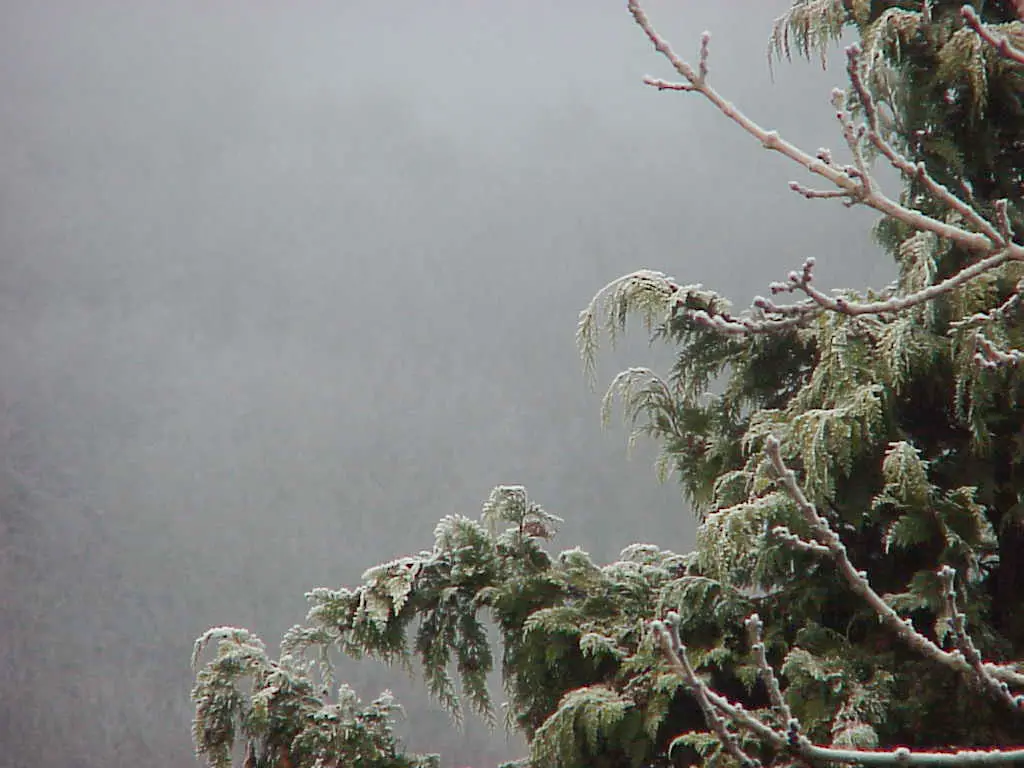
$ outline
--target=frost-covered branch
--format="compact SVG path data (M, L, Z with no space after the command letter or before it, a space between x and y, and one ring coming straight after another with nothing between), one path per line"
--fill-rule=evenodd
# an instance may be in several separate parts
M813 257L806 259L800 272L790 271L786 282L775 282L769 287L773 294L803 292L813 302L824 309L851 316L895 313L933 300L976 278L1001 266L1009 260L1009 251L1004 249L968 266L946 279L913 293L894 296L884 301L864 302L853 302L843 297L830 296L813 286L813 268L816 262Z
M794 501L816 540L827 548L840 573L851 589L865 601L885 624L910 647L931 660L973 678L975 670L960 652L950 654L915 629L911 621L903 618L873 589L865 572L857 569L850 559L845 545L826 519L819 514L815 506L810 502L798 483L794 471L787 467L782 457L780 442L773 436L768 436L765 448L768 458L784 489ZM1002 683L1024 686L1024 676L1009 667L984 662L983 671ZM1014 697L1014 708L1019 710L1022 697Z
M773 707L784 722L789 723L793 722L793 716L782 692L778 677L768 661L763 640L763 623L758 614L754 613L747 618L746 622L751 650L755 657L760 677L768 691L769 697Z
M961 652L974 671L976 678L993 697L1001 701L1012 709L1024 709L1024 696L1013 696L1006 682L997 680L983 662L981 655L967 629L967 617L957 604L955 585L956 570L946 564L938 570L938 574L943 584L943 597L946 603L948 619Z
M893 296L883 301L857 302L822 292L812 285L812 260L806 261L802 273L791 273L788 282L772 284L773 293L800 291L811 301L785 306L758 297L753 308L756 314L736 316L691 309L688 315L696 322L723 333L741 335L777 332L806 321L815 312L812 304L824 310L850 315L895 313L934 300L1010 262L1024 260L1024 246L1014 242L1004 199L996 203L996 221L991 221L929 174L923 163L911 161L888 141L880 125L877 105L862 76L862 50L856 43L847 48L847 71L853 95L863 112L864 122L856 125L852 113L843 106L844 94L837 89L832 94L843 136L853 158L853 165L836 165L828 149L819 149L813 156L787 141L776 132L765 129L720 95L707 81L710 34L701 35L700 59L696 69L678 55L654 27L637 0L629 0L629 10L656 49L685 81L675 83L647 76L644 82L660 90L676 90L700 93L726 116L766 147L783 155L833 184L835 189L812 189L793 181L790 188L809 199L840 198L850 205L860 203L921 231L928 232L979 256L978 260L937 283L908 294ZM871 174L862 148L866 141L910 182L919 183L935 200L949 209L966 226L960 226L899 203L884 194ZM980 362L987 365L1018 364L1022 356L1018 351L1003 352L991 345L981 345ZM968 5L963 14L970 24L973 18L978 34L992 36Z
M848 78L859 103L865 112L866 124L855 130L850 116L837 104L837 117L844 126L844 135L851 151L858 158L861 134L909 181L919 181L940 202L955 211L989 239L995 248L1003 248L1010 245L1010 240L995 226L989 222L973 207L964 202L928 173L923 162L913 163L884 138L879 122L877 106L861 75L862 51L859 45L853 44L846 48ZM843 93L837 89L833 93L834 103L842 99ZM867 174L866 166L858 164L862 173Z
M650 628L656 641L670 668L683 679L705 716L708 725L721 740L726 750L743 766L760 766L760 761L750 757L741 747L728 724L750 731L768 746L780 752L791 754L804 764L839 763L873 766L920 765L926 766L999 765L1024 761L1024 749L963 750L952 752L918 751L902 747L889 750L867 750L845 749L816 745L800 732L800 722L792 716L786 719L787 731L777 730L752 713L713 690L697 673L688 659L685 646L681 643L678 633L679 615L671 611L663 621L651 621ZM773 702L777 695L784 712L788 712L780 691L770 692ZM755 615L747 623L749 627L760 622Z
M961 14L965 21L979 36L983 40L997 50L999 54L1013 61L1024 64L1024 52L1012 44L1005 36L994 33L983 23L972 5L965 5L961 10ZM1020 8L1018 4L1018 13L1020 16Z
M1003 366L1016 366L1024 361L1024 353L1015 349L1006 351L998 347L982 333L978 332L975 337L977 351L974 357L976 363L984 368L993 369Z
M702 37L700 72L696 70L676 53L668 42L655 29L637 0L628 0L629 10L657 51L665 57L685 82L675 83L651 77L644 78L646 83L660 90L680 90L700 93L727 117L760 142L763 147L781 154L833 184L850 203L860 203L920 230L931 232L968 250L990 253L1003 245L984 232L974 232L946 222L903 205L882 193L863 165L859 167L842 168L808 153L781 137L777 131L767 130L748 117L709 85L706 78L706 61L709 36L706 32ZM1006 247L1008 259L1024 260L1024 247L1012 244ZM807 190L800 193L810 197L833 196Z
M714 694L698 676L689 661L685 646L681 643L678 632L679 615L671 611L664 622L658 621L652 622L651 629L660 648L672 668L685 682L689 691L697 701L709 726L716 734L728 753L744 768L753 768L761 765L760 761L751 757L742 749L735 734L729 730L728 724L720 713L721 707L712 702Z

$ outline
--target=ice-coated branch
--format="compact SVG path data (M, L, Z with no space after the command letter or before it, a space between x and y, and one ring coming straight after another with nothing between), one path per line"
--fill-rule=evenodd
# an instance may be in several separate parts
M1013 709L1024 709L1024 696L1014 696L1010 691L1007 683L996 679L986 667L976 646L967 630L967 618L957 603L955 585L956 570L947 564L939 569L938 574L943 584L943 596L948 614L948 619L954 634L958 648L974 671L977 679L991 695Z
M972 5L964 5L961 10L961 14L965 21L983 41L995 48L999 54L1013 61L1024 64L1024 51L1012 45L1005 36L994 33L983 23ZM1016 4L1020 16L1022 4Z
M860 203L920 230L931 232L970 251L989 253L1004 247L1002 243L985 232L975 232L946 222L903 205L882 193L863 166L839 167L817 155L811 155L783 138L775 131L769 131L748 117L709 85L706 79L706 61L696 70L676 53L671 46L654 28L638 0L628 0L628 7L634 19L660 54L666 58L685 82L673 83L647 76L644 82L660 90L676 90L698 92L707 99L724 115L761 143L764 148L776 151L833 184L849 204ZM1024 247L1011 243L1005 247L1005 259L1024 260ZM796 190L808 197L833 196L797 185ZM702 38L702 60L706 59L707 35ZM851 128L856 143L860 132Z
M828 522L808 499L797 481L795 472L786 466L781 454L781 444L777 438L769 435L765 447L767 456L783 488L794 501L816 540L827 548L841 575L851 589L869 605L883 623L910 647L924 656L970 678L974 678L974 669L961 653L945 651L914 628L911 620L902 618L872 587L865 572L857 569L850 559L844 543ZM1020 687L1024 686L1024 676L1007 666L983 663L984 671L998 681Z

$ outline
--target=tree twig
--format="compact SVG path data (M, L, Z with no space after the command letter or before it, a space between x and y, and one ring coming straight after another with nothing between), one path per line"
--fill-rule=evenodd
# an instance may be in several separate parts
M974 670L961 653L948 653L916 630L910 620L902 618L872 587L865 572L857 569L850 559L844 543L825 518L820 515L814 505L809 501L797 482L795 473L785 465L781 452L780 442L775 436L769 434L765 447L766 454L784 489L794 501L818 542L826 547L848 586L866 602L885 624L912 649L946 667L973 678ZM1020 687L1024 685L1024 676L1009 667L990 663L983 663L986 673L999 681Z
M955 568L945 565L939 569L938 574L943 583L943 595L949 616L948 618L959 648L968 663L974 671L976 678L991 695L1013 709L1021 709L1024 705L1024 696L1013 696L1006 682L997 680L983 662L980 653L967 630L967 617L958 607L955 588Z
M971 251L990 252L1000 245L987 235L980 232L972 232L909 208L886 196L860 172L853 174L806 152L784 139L775 131L767 130L751 119L724 98L688 63L676 54L672 47L655 29L637 0L629 0L628 7L635 20L659 53L666 58L686 83L669 83L660 79L645 77L644 82L661 90L671 89L697 92L704 96L724 115L761 143L767 149L779 152L808 170L832 183L845 194L851 203L861 203L891 217L901 220L913 228L932 232ZM1024 248L1010 244L1005 258L1024 261Z
M978 34L980 38L997 50L999 54L1013 61L1024 64L1024 51L1011 44L1005 36L995 34L983 23L972 5L966 5L961 8L961 15L969 26ZM1014 3L1020 16L1022 3Z
M725 721L750 731L775 750L794 755L804 764L839 763L873 766L921 765L948 768L964 765L1000 765L1024 761L1024 749L963 750L954 752L916 751L901 747L890 750L857 750L818 746L800 733L798 720L791 717L787 724L788 733L771 727L739 705L711 689L696 672L688 660L685 647L678 638L679 615L670 611L664 621L651 621L650 629L671 670L681 677L701 708L709 725L723 741L723 745L741 765L750 766L761 764L742 750L734 734L729 730Z

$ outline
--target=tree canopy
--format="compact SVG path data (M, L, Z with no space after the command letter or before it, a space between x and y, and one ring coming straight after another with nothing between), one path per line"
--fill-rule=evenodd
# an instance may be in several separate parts
M438 758L404 754L391 731L391 699L361 704L347 687L333 688L332 652L419 668L430 690L458 720L465 705L498 720L486 678L495 664L487 627L497 627L508 725L524 732L531 748L522 765L553 767L787 763L926 764L1024 760L1024 430L1022 344L1024 129L1024 23L1014 2L870 2L866 0L797 0L772 31L770 57L819 56L849 31L858 39L846 49L848 88L832 92L842 151L805 151L746 116L710 85L711 36L702 35L696 65L678 55L634 0L629 12L679 80L645 78L657 90L702 97L769 151L780 153L824 185L790 184L809 205L865 205L881 214L874 234L899 268L896 282L879 290L820 290L811 257L741 312L713 290L646 269L609 282L581 314L577 340L591 372L601 339L616 340L634 317L677 355L669 373L631 367L614 378L604 402L606 419L618 403L636 433L660 444L660 473L676 478L700 522L696 550L681 555L650 545L629 545L612 564L598 565L582 550L548 551L560 521L516 486L496 487L478 517L450 516L439 522L431 548L369 569L357 587L311 590L306 621L285 634L278 660L247 630L217 627L197 641L194 739L212 766L227 766L237 744L251 766L427 766ZM900 172L901 186L892 197L872 172L883 161ZM216 657L199 667L204 649L216 644Z

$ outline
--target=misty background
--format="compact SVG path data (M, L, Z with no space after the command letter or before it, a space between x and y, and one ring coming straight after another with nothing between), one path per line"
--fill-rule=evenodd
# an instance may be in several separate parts
M98 768L125 764L191 766L189 653L195 637L214 624L250 627L274 649L285 629L303 619L308 588L353 584L368 566L431 546L433 525L445 514L476 516L494 484L524 483L534 499L567 521L552 547L582 546L603 562L637 540L685 552L693 543L694 523L674 484L657 485L647 446L626 459L624 429L600 429L599 393L625 364L668 365L666 350L648 350L642 329L602 363L597 394L587 388L573 340L578 312L606 281L643 266L719 289L742 305L814 254L821 286L884 285L893 271L868 238L871 213L803 200L785 188L800 170L768 154L696 96L656 92L640 83L645 73L672 77L620 2L267 0L0 0L0 683L0 765L16 768ZM777 66L772 84L765 52L771 22L789 2L650 1L648 13L681 53L695 52L702 29L712 29L711 82L750 115L810 149L841 144L827 98L844 71L801 61ZM407 706L408 747L481 768L521 755L522 745L471 720L461 733L399 673L362 662L344 672L364 698L392 686Z

